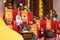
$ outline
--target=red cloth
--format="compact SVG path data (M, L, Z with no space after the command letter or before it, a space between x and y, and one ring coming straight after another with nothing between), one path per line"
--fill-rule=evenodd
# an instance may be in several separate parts
M54 30L55 32L58 28L58 22L56 21L51 20L51 30L48 31L50 31ZM44 30L45 32L46 28L46 20L42 20L41 22L41 26ZM55 35L56 37L56 32L54 33Z
M33 19L33 13L30 11L28 11L28 19L29 21ZM14 21L16 16L18 12L18 10L13 10L13 25L14 25ZM18 28L20 27L14 26L13 26L13 30L18 31L20 30ZM21 12L20 16L22 14L20 9L20 14ZM23 24L24 24L24 23L23 22Z
M13 25L13 30L16 30L14 31L19 32L19 27L15 25Z
M58 28L58 22L56 21L51 21L51 23L52 25L50 26L54 26L52 28L56 31Z
M41 20L41 26L45 31L46 29L46 20Z
M16 20L16 15L18 14L18 10L13 10L13 25L14 23L15 18ZM20 12L21 13L21 9ZM20 15L21 15L22 14L20 14Z
M12 15L13 15L13 19L12 22L13 20L12 24L14 25L14 21L16 16L18 12L18 10L13 10ZM29 21L33 19L33 13L30 11L28 11L28 19ZM13 30L18 31L18 27L17 26L13 26ZM20 12L22 15L21 11L20 9ZM5 19L5 14L4 17Z
M33 13L30 11L28 11L28 21L34 20L33 19Z
M18 12L17 10L13 10L13 20L15 20L15 18Z
M52 21L51 19L51 30L54 29L56 30L58 25L57 26L57 21ZM46 30L46 20L43 20L41 26L42 24L43 29Z
M30 11L28 11L28 19L29 21L33 19L33 13ZM18 10L13 10L13 18L15 21L15 18L18 12ZM22 15L21 11L20 9L20 12Z
M45 25L46 27L45 22L46 24L45 20L40 20L40 27L44 29L45 31ZM40 35L45 36L44 32L42 35L40 31L39 31L40 32L39 37Z

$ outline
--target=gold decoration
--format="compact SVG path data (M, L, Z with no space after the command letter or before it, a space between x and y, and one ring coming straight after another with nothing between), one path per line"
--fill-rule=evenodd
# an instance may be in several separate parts
M8 19L6 18L12 19L12 10L10 9L6 9L5 14L5 18Z
M22 20L28 22L28 11L22 11L21 17L22 15Z
M37 26L35 25L31 25L31 32L36 33L37 33Z
M50 20L47 20L46 23L46 29L50 30L51 28L51 24Z
M27 15L27 11L22 11L22 19L27 19L28 18Z
M40 28L40 20L36 20L36 25L37 23L39 30Z
M41 0L39 0L39 17L42 18L43 14L43 1Z
M52 10L50 10L50 17L52 17Z

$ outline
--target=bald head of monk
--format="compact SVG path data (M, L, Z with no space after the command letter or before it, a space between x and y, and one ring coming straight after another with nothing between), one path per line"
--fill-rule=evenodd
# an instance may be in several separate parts
M4 13L4 4L2 0L0 0L0 17L4 18L3 17Z

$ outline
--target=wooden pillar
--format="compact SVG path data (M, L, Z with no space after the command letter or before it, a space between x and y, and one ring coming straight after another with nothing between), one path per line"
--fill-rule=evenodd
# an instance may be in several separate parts
M36 16L37 12L37 8L39 8L35 6L37 6L37 1L39 0L30 0L30 10L34 13L32 14Z
M40 1L38 0L30 0L30 9L33 13L33 15L37 15L35 16L39 17L39 5Z
M53 10L53 0L50 0L50 10Z
M36 3L36 14L39 18L39 0L37 0Z
M28 5L28 0L25 0L25 5Z

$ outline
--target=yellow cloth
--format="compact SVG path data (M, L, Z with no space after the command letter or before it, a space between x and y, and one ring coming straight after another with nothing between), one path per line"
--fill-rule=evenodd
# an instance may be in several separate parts
M0 40L24 40L22 36L20 35L22 34L19 34L11 29L7 26L6 25L3 21L1 17L0 19Z

